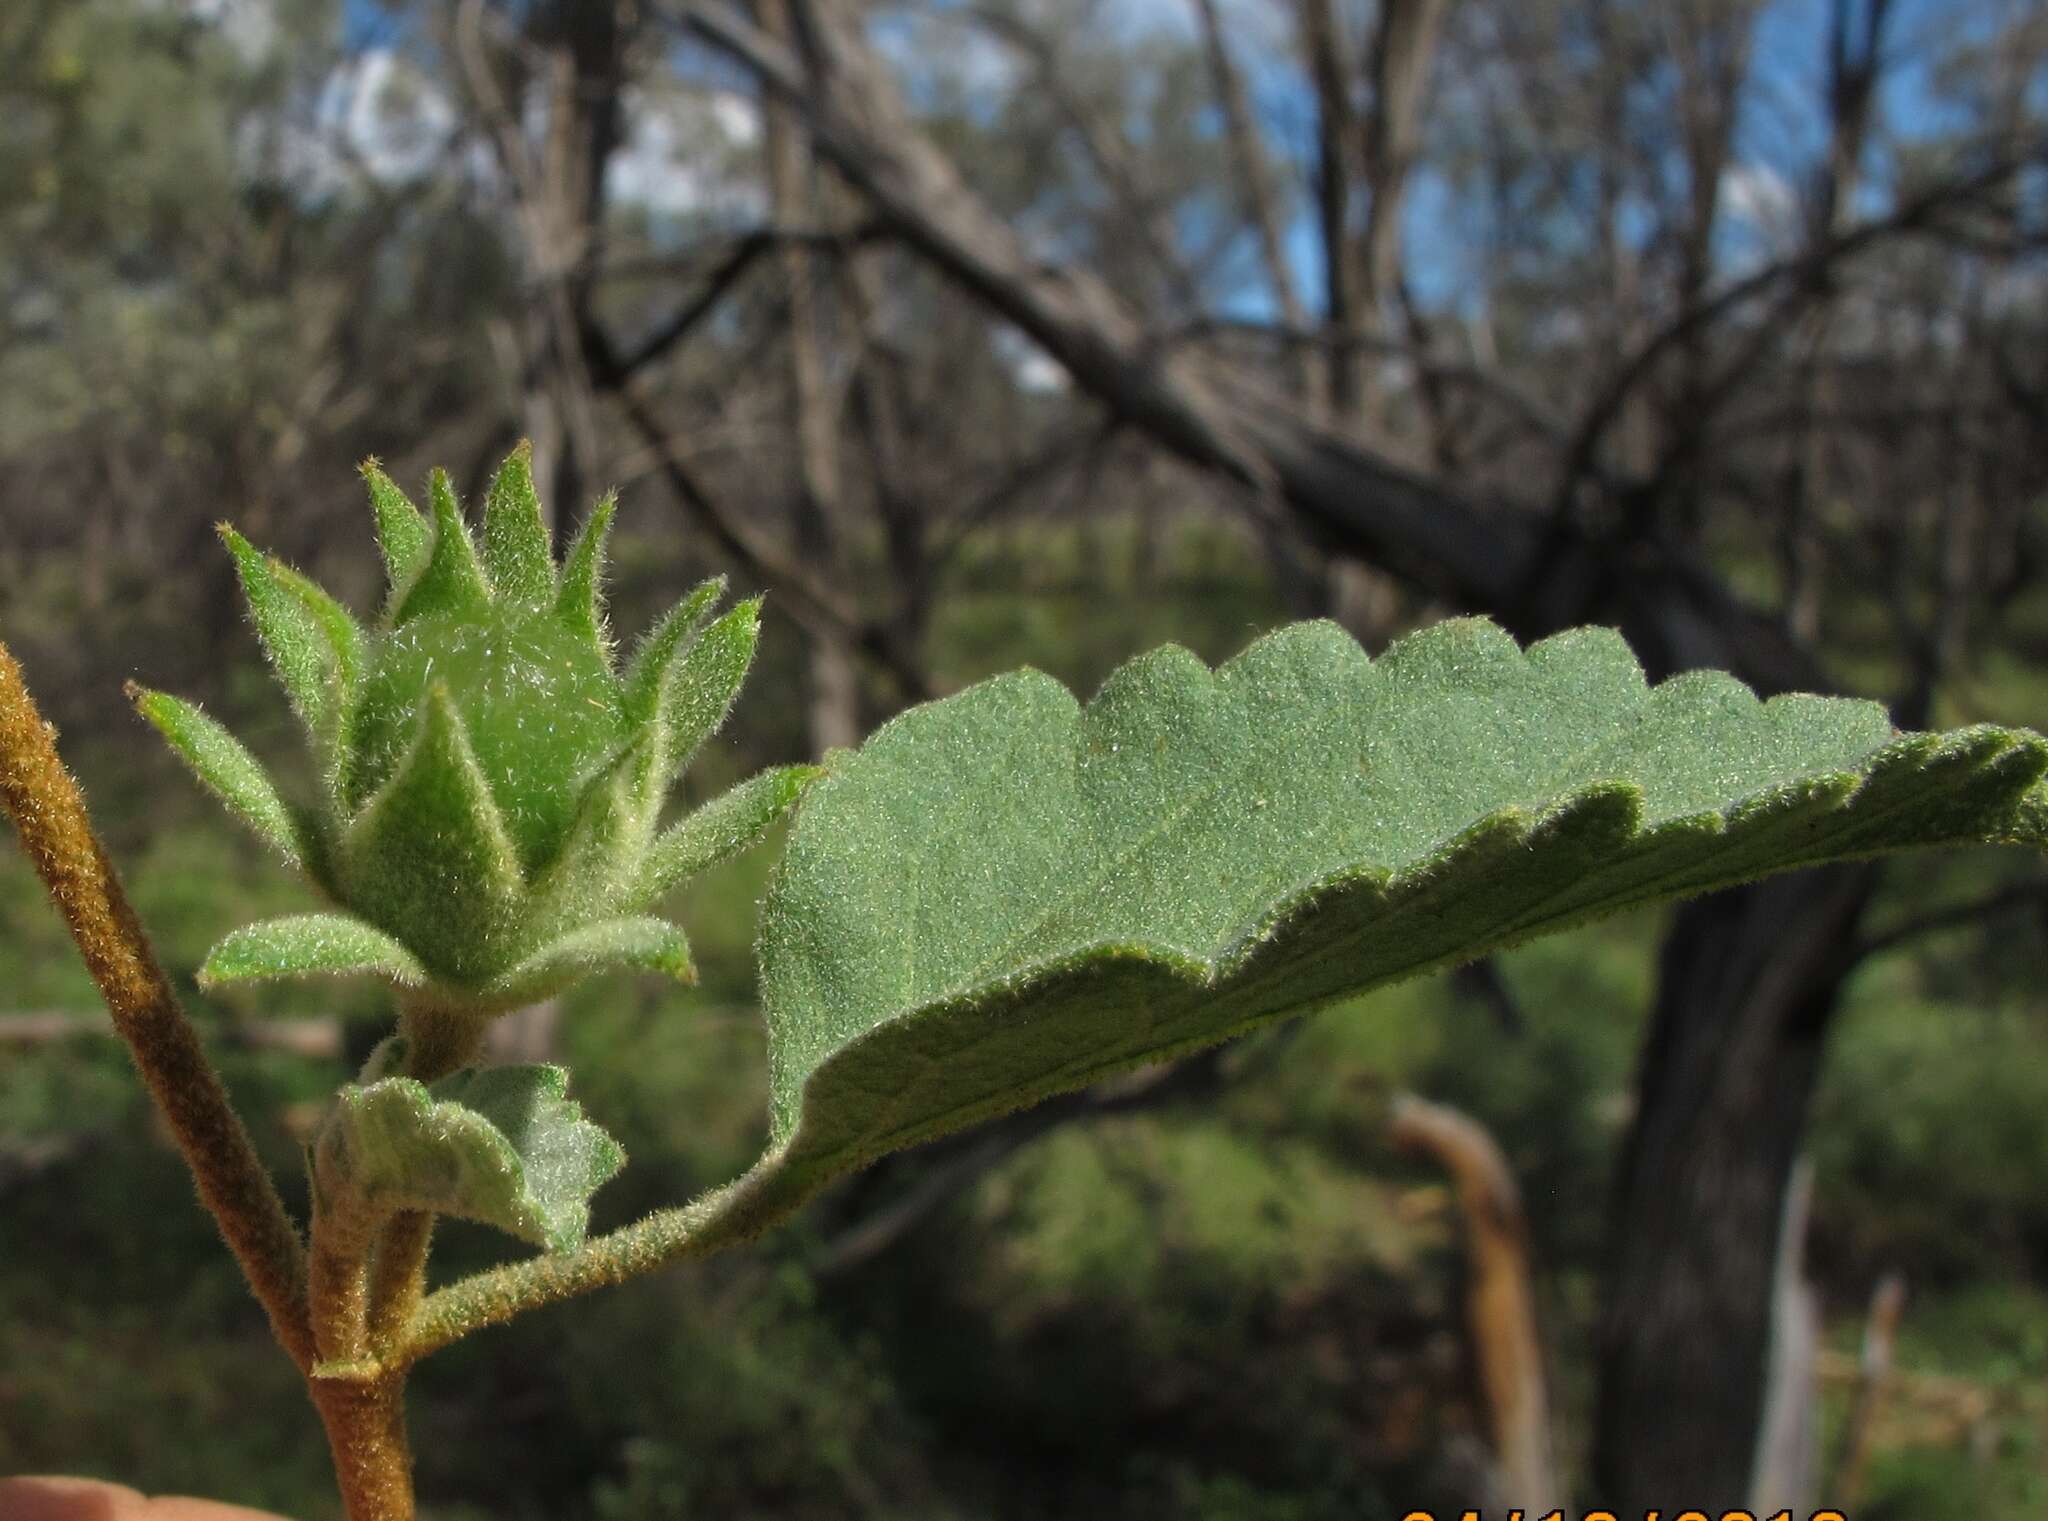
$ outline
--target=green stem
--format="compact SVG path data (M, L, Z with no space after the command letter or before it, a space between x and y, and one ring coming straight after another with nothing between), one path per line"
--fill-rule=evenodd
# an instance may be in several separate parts
M390 1358L404 1367L478 1329L505 1322L520 1313L686 1261L696 1260L755 1237L792 1214L819 1191L823 1179L793 1180L779 1168L773 1153L741 1179L681 1207L663 1210L566 1253L548 1253L472 1276L428 1296L415 1314L406 1343Z

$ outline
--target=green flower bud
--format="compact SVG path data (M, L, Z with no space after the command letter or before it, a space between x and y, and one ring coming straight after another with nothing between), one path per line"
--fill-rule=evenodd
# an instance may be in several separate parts
M704 583L650 631L623 670L616 669L602 619L600 578L613 501L596 504L559 567L554 563L524 444L493 480L477 538L463 520L444 472L431 477L431 516L422 516L373 461L364 470L391 585L382 614L369 629L317 586L223 527L260 639L307 735L320 786L313 810L291 809L248 750L193 705L136 688L136 704L204 783L319 888L338 910L249 925L217 945L200 973L204 983L309 975L375 974L443 1010L488 1015L548 996L584 975L620 965L694 977L683 932L643 911L687 875L748 846L793 805L818 771L798 766L766 773L663 831L665 795L697 749L720 727L751 663L759 630L758 598L711 619L724 581Z

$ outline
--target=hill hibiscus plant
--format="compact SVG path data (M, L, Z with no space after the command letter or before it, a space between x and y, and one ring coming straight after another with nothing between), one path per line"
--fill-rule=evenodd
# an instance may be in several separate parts
M910 710L823 766L772 769L674 820L664 799L740 690L760 631L757 601L717 614L722 583L700 586L620 657L602 618L601 575L612 502L600 501L556 564L523 448L500 469L473 528L437 472L422 514L374 464L364 470L390 590L368 622L225 528L259 641L306 733L306 777L282 787L223 726L176 696L131 688L136 708L260 843L300 870L324 908L230 931L203 963L202 987L284 978L368 976L391 986L396 1027L335 1097L308 1150L310 1221L290 1218L146 940L13 660L0 650L0 793L212 1211L325 1423L350 1521L400 1521L414 1514L403 1386L421 1358L522 1311L747 1241L875 1158L1132 1067L1171 1058L1351 995L1617 911L1825 862L1977 841L2048 847L2048 739L2006 727L1900 734L1874 703L1799 694L1760 701L1730 676L1695 671L1651 687L1617 634L1578 629L1524 648L1485 620L1451 620L1407 637L1373 660L1329 622L1280 628L1215 670L1173 646L1130 661L1085 706L1048 676L1019 671ZM792 825L761 914L759 974L769 1053L769 1144L751 1170L707 1195L589 1238L589 1201L625 1160L555 1065L483 1065L490 1021L613 968L692 979L683 930L650 912L680 882L756 842L787 815ZM431 1230L439 1214L487 1222L533 1249L506 1266L430 1287Z

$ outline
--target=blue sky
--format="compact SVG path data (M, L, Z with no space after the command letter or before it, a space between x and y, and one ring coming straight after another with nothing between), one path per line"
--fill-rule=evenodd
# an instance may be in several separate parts
M1729 229L1724 254L1733 265L1762 255L1772 230L1764 224L1774 210L1782 217L1824 145L1824 46L1831 0L1768 0L1754 36L1751 86L1737 141L1737 167L1730 180ZM1950 109L1938 98L1929 61L1933 49L2015 10L2023 0L1895 0L1892 63L1884 78L1880 106L1885 128L1905 138L1933 134L1953 126ZM1460 206L1445 181L1424 174L1413 187L1405 218L1410 279L1427 305L1458 305L1471 291L1471 209ZM1268 0L1224 0L1225 11L1262 116L1278 139L1304 151L1313 128L1312 106L1294 59L1279 47ZM1106 12L1111 27L1135 35L1154 29L1192 36L1187 0L1120 0ZM370 0L343 0L345 34L352 48L384 46L400 40L390 14ZM1320 243L1304 203L1288 234L1289 251L1305 291L1320 289ZM1253 275L1239 299L1226 303L1245 315L1268 316L1271 302ZM1881 156L1873 163L1865 210L1881 205L1888 171ZM900 34L889 39L891 53L913 68L919 59ZM945 63L960 65L960 54L948 47Z

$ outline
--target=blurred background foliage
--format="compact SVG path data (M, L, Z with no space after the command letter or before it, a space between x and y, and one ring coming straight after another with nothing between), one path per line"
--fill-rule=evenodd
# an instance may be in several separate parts
M120 700L124 676L201 699L272 761L297 744L238 610L220 517L365 607L378 578L355 464L377 454L409 485L446 463L467 497L523 435L564 525L602 488L622 489L611 619L627 632L711 572L770 592L771 632L734 724L685 785L701 799L756 768L846 743L908 702L1028 662L1088 691L1122 658L1172 639L1215 661L1288 616L1338 616L1370 646L1452 610L1492 611L1525 636L1580 619L1622 622L1654 671L1723 662L1764 686L1825 684L1891 701L1905 723L2048 722L2048 343L2048 22L2019 0L1217 0L756 4L751 45L791 38L798 70L825 71L851 36L908 124L1030 259L947 246L862 171L888 143L811 149L807 110L773 109L747 61L656 0L13 0L0 19L0 628L54 720L141 909L297 1210L304 1126L376 1034L380 1000L352 987L202 998L189 974L225 929L308 900L206 804ZM428 1517L1149 1518L1322 1521L1483 1496L1490 1433L1464 1317L1462 1220L1438 1170L1388 1144L1384 1099L1407 1090L1456 1106L1492 1132L1523 1194L1562 1471L1582 1485L1628 1431L1609 1407L1630 1167L1676 1101L1642 1075L1671 1019L1687 920L1644 914L1388 992L1239 1046L1141 1102L1088 1103L882 1168L762 1245L487 1333L422 1367L413 1412ZM2048 1502L2048 1012L2039 869L1989 852L1892 870L1869 884L1820 1007L1826 1059L1779 1107L1814 1181L1803 1263L1824 1315L1817 1472L1839 1480L1867 1299L1886 1273L1910 1285L1890 1382L1861 1444L1856 1521L2036 1516ZM70 1470L325 1518L336 1513L319 1429L202 1213L24 860L1 851L0 1472ZM600 1227L727 1180L754 1158L766 1127L750 945L771 851L691 887L678 905L705 970L693 993L610 979L514 1039L556 1053L632 1163L598 1200ZM1033 268L1085 299L1083 329L1020 295ZM498 1241L454 1228L440 1271L495 1261ZM1730 1258L1775 1249L1719 1221Z

